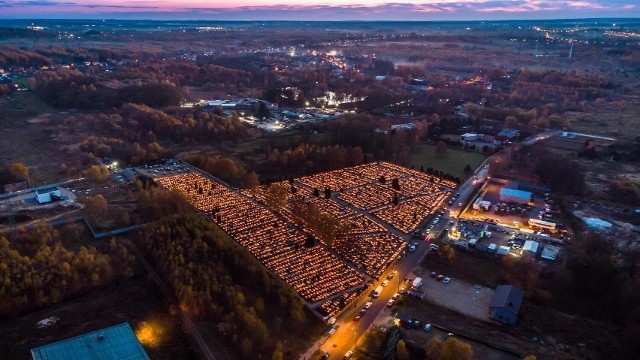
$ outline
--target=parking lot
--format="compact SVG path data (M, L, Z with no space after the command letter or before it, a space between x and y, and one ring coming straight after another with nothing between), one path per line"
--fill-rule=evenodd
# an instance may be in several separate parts
M187 173L190 169L190 167L178 160L170 159L170 160L147 164L143 166L136 168L137 172L154 178L157 177L162 177L180 174L181 173Z
M423 300L445 307L474 318L485 321L489 321L488 315L489 305L494 294L494 290L479 285L475 285L464 282L457 279L451 279L448 284L430 277L431 271L424 269L423 285L424 293Z

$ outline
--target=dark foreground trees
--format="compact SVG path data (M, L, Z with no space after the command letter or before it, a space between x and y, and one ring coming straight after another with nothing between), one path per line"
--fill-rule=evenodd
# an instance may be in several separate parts
M272 275L243 248L235 243L212 222L200 215L171 217L145 229L141 235L139 243L151 259L159 273L165 278L183 308L193 316L218 322L218 327L224 329L229 339L244 359L271 358L274 353L282 353L282 346L278 347L277 341L286 338L285 333L294 330L300 336L304 336L304 325L308 320L302 303L293 290Z

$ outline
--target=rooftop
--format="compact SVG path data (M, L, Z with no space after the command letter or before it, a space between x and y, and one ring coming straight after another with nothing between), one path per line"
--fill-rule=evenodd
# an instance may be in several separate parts
M500 195L514 197L525 199L531 199L531 192L507 188L503 187L500 191Z
M489 306L491 308L504 308L510 312L514 314L518 314L524 295L523 291L518 288L511 285L499 285L496 289L493 297Z
M32 358L35 360L150 360L128 323L119 324L53 343L31 349Z
M55 191L59 190L58 189L57 187L45 187L47 188L42 188L36 189L36 193L39 194L44 194L49 193Z

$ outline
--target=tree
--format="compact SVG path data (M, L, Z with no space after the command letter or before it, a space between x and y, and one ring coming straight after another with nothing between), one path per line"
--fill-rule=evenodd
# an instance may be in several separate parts
M444 342L440 350L439 357L440 360L471 360L473 356L473 353L471 345L455 337L448 337Z
M255 171L252 171L247 173L245 177L244 182L246 188L252 189L256 187L260 184L258 176Z
M109 174L109 169L105 166L92 165L84 172L86 177L91 181L96 182L100 182L104 181L108 178Z
M331 197L332 192L331 189L327 187L328 188L325 188L324 192L324 196L326 199L330 199Z
M436 144L436 148L435 150L437 155L441 156L445 156L447 154L448 148L445 142L441 140L438 140Z
M265 202L266 200L267 205L274 209L279 209L283 208L286 204L288 200L289 196L289 190L288 186L282 183L275 183L268 187Z
M427 360L435 360L439 359L440 351L442 347L443 341L441 337L435 336L428 341L425 354Z
M100 194L90 197L85 200L85 207L88 213L92 216L96 217L101 216L105 214L108 208L108 202L102 194Z
M277 342L276 347L272 355L272 360L283 360L284 357L283 356L282 344L281 342Z
M396 345L396 358L399 360L407 360L411 357L409 352L404 341L403 340L399 340Z
M392 181L392 188L395 190L400 190L400 185L399 180L398 178L394 178Z
M11 174L15 177L24 180L28 180L29 174L29 169L27 166L20 162L16 162L11 165L10 170Z
M472 169L470 165L468 164L464 167L463 171L468 174L472 172Z

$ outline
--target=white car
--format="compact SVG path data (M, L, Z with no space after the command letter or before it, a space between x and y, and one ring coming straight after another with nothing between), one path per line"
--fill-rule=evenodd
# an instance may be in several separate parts
M381 284L381 286L385 287L389 284L389 280L384 280Z
M429 332L431 329L431 324L425 324L423 328L425 332Z
M364 309L368 309L372 306L372 302L369 302L365 303L364 307L366 308Z
M446 277L442 280L444 284L447 284L452 280L448 277Z
M350 351L346 352L343 359L350 359L352 357L353 353L353 351L352 350L348 350Z

